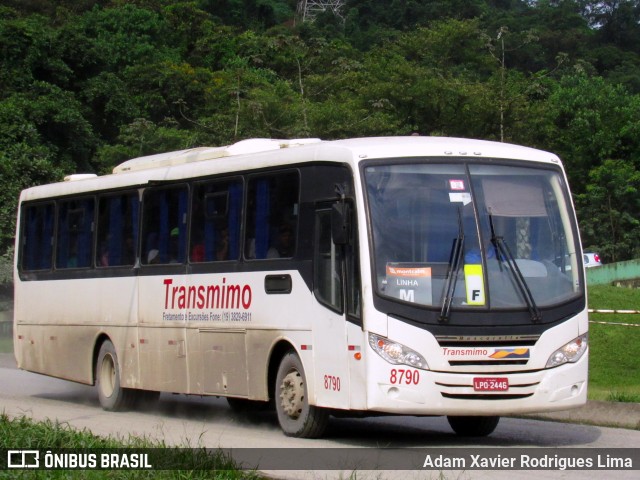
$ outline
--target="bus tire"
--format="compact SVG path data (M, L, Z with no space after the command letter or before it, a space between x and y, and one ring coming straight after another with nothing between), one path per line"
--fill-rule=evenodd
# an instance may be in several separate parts
M128 409L134 405L136 398L136 390L122 388L120 382L120 370L117 355L114 347L111 341L107 340L102 343L98 355L95 368L95 377L99 400L100 404L104 410L111 411L120 411Z
M499 416L448 416L447 419L451 427L457 435L468 437L481 437L490 435L498 425L500 418Z
M308 390L305 376L301 360L295 352L289 351L281 360L276 377L275 394L275 405L279 423L284 433L288 436L303 438L318 438L323 434L328 422L329 411L309 404L308 399Z

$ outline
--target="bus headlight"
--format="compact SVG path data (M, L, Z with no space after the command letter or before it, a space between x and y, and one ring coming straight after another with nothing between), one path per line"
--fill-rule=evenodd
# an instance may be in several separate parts
M421 369L429 369L426 360L419 354L413 350L403 345L372 333L369 333L369 343L372 349L385 360L390 363L398 365L406 365Z
M586 351L588 346L588 334L583 334L554 352L549 358L546 365L546 368L551 368L567 363L574 363L578 361Z

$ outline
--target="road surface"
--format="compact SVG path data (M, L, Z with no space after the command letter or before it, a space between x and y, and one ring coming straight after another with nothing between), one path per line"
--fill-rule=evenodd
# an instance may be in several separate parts
M246 417L232 412L224 399L163 394L156 405L136 411L114 413L101 410L94 388L27 372L16 370L11 354L0 354L0 409L12 417L25 415L36 420L51 419L66 423L77 429L88 429L98 435L126 438L130 435L154 438L168 445L215 448L346 448L361 447L416 448L428 453L430 449L447 448L479 449L484 448L609 448L640 447L640 431L516 418L503 418L493 435L480 439L464 439L454 435L445 418L383 417L360 419L332 419L324 438L316 440L288 438L281 433L274 414L267 412ZM435 470L423 471L359 471L356 478L445 479L511 479L515 477L583 479L587 476L621 479L640 478L639 466L635 471L574 471L542 470L529 473L522 471ZM320 479L349 478L350 471L287 471L269 472L279 478L301 478Z

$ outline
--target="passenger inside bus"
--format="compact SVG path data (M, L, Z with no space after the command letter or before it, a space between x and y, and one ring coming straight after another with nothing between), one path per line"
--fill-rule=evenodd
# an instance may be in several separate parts
M273 244L270 247L267 254L267 258L287 258L293 256L294 249L293 232L291 226L287 223L283 223L278 229L278 233Z
M229 231L227 227L221 229L219 237L216 242L216 260L220 261L229 259Z

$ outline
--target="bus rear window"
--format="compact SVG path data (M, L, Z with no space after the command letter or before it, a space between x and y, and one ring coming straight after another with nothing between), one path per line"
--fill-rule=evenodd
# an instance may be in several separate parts
M52 266L52 251L54 224L54 207L53 203L48 203L26 207L23 218L22 237L23 241L22 248L21 267L23 271L28 271L49 270Z

